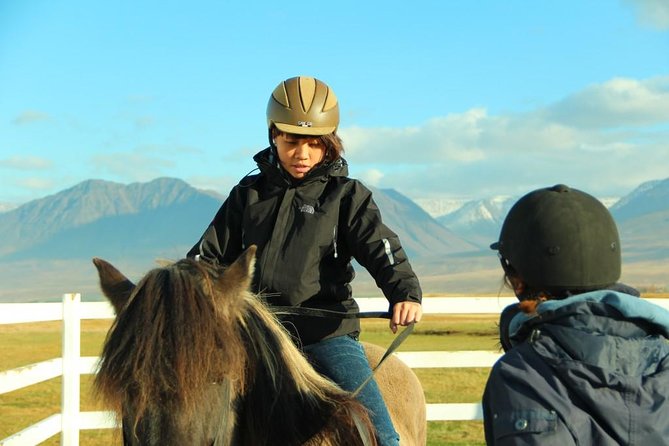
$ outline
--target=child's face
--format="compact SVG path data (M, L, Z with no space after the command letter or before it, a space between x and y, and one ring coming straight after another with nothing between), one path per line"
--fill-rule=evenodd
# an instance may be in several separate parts
M310 136L281 133L274 140L277 150L281 166L294 178L299 179L303 178L312 168L323 160L326 149L317 137Z

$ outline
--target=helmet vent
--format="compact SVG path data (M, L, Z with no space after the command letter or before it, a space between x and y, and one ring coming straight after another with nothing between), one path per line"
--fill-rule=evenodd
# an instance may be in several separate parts
M299 95L301 101L301 105L304 112L308 112L310 109L313 103L316 91L316 82L314 78L308 77L300 77L299 79L298 86L300 94Z
M323 112L327 112L327 111L336 107L337 107L338 103L337 97L335 95L332 91L328 89L327 96L325 103L323 107Z
M272 96L278 103L285 107L290 108L290 103L288 97L288 93L286 89L285 83L282 83L273 91Z

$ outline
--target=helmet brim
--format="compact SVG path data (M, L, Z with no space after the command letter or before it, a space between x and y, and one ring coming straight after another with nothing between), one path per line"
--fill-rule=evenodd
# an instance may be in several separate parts
M285 133L295 134L299 135L318 136L326 135L332 133L336 130L336 127L313 127L299 126L275 122L274 124L277 129Z

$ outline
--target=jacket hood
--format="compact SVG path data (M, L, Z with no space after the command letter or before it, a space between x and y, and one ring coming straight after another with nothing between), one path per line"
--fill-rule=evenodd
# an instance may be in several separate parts
M314 181L318 181L332 177L344 177L348 176L348 165L345 159L341 157L332 162L321 163L313 168L304 178L298 179L292 178L281 166L277 155L274 148L269 147L257 153L253 158L257 164L260 171L273 181L280 184L291 185L305 184Z
M612 290L599 290L576 295L563 299L546 301L537 306L536 314L530 315L520 312L514 315L509 323L508 332L512 342L522 340L534 326L584 312L589 312L588 308L598 307L606 312L611 311L619 312L625 319L637 321L652 328L654 332L669 339L669 312L663 308L632 295Z

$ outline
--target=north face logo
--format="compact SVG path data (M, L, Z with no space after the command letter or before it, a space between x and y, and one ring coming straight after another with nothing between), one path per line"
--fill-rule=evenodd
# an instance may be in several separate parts
M298 209L303 213L315 214L315 210L313 206L307 204L304 204Z

